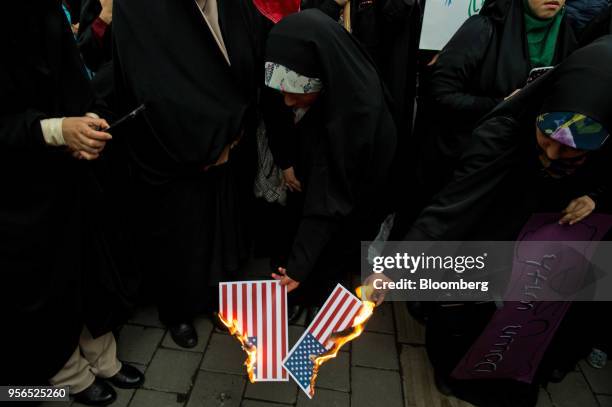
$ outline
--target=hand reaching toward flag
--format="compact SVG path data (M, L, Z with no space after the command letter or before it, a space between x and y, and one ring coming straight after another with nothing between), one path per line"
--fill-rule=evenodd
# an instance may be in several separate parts
M287 292L291 292L298 287L300 283L290 278L287 274L285 268L279 267L278 269L278 273L272 273L271 276L276 280L280 281L281 286L287 286Z

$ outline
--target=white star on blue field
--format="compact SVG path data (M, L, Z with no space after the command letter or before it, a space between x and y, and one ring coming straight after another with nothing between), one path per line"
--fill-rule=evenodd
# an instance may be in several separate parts
M314 364L310 357L312 355L318 356L327 351L325 347L315 339L313 335L308 333L295 351L287 360L285 366L297 380L301 387L305 390L309 389L311 377L312 377Z

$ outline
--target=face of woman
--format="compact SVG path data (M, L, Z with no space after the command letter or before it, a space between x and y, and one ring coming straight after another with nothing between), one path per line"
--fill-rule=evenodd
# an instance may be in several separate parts
M549 160L553 161L558 160L568 160L580 162L580 159L586 158L586 151L576 149L565 145L543 134L541 130L536 125L536 136L538 144Z
M528 0L528 3L531 9L536 16L541 19L548 19L554 17L562 8L565 4L565 0Z
M299 94L286 92L282 92L284 98L284 102L288 107L293 108L305 108L311 106L316 101L318 97L320 92L304 94Z

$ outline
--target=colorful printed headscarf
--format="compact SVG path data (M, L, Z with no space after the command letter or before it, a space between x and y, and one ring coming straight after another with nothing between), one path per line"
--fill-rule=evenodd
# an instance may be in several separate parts
M577 149L590 151L599 149L609 137L607 130L598 122L582 114L571 112L552 112L540 114L537 118L536 124L543 134L558 142L570 147Z
M310 78L300 74L280 64L271 62L265 62L265 85L271 88L281 91L298 94L307 94L320 92L323 88L323 84L321 80L317 78Z

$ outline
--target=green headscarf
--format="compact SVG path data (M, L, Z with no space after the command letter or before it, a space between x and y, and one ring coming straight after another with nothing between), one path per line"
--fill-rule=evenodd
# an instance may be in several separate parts
M564 7L553 17L546 19L540 19L535 15L530 6L528 0L523 0L524 8L524 16L529 54L532 68L538 67L551 66L553 61L558 36L565 9Z

